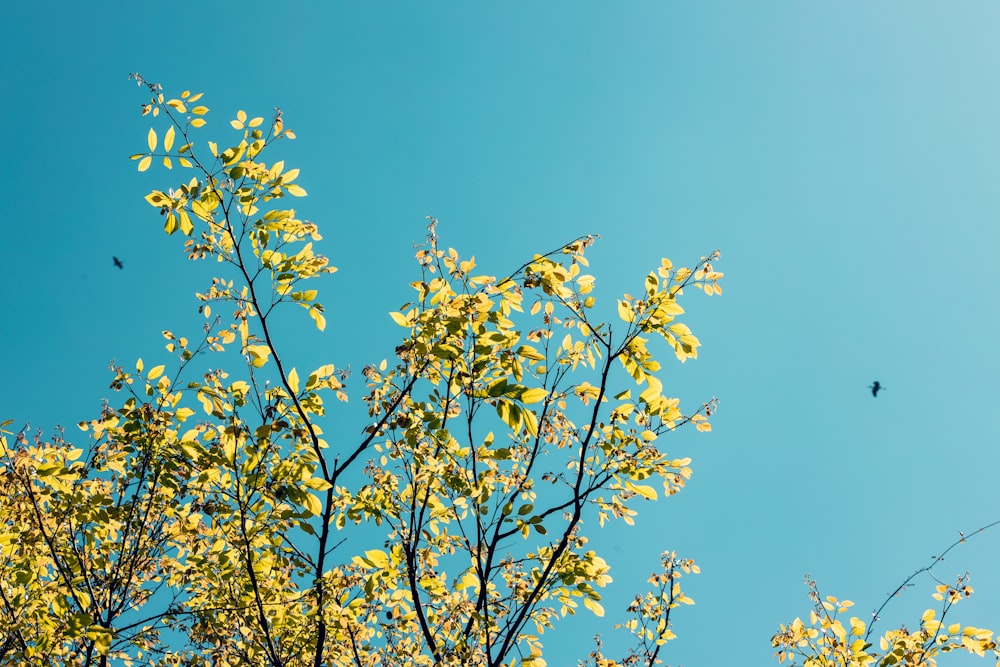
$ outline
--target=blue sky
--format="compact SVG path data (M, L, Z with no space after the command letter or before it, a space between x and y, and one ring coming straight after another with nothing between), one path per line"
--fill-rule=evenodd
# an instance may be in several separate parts
M634 289L663 255L685 264L719 247L726 294L719 300L688 295L689 323L703 343L701 359L666 369L667 388L691 405L717 395L722 401L711 436L677 432L668 448L694 459L695 478L682 494L641 513L637 531L610 530L596 543L608 553L616 581L603 622L585 618L552 636L549 665L576 664L580 637L607 629L665 548L696 559L704 572L686 583L697 605L680 611L666 661L678 665L769 664L776 625L809 612L802 574L816 576L823 592L854 600L861 616L957 535L1000 518L994 491L998 471L997 370L1000 189L1000 6L990 2L704 2L384 3L95 3L48 2L12 4L1 28L3 231L0 418L45 428L91 417L107 395L106 361L153 357L162 349L159 331L197 323L192 293L204 287L208 268L189 265L141 196L171 181L161 170L138 175L127 155L144 150L143 93L125 79L134 70L174 91L202 91L217 128L240 107L265 117L277 105L300 139L280 149L310 194L297 208L325 232L322 249L341 270L322 287L330 325L325 335L303 334L301 354L356 367L391 355L399 333L386 315L410 297L412 242L422 240L425 215L437 216L443 241L497 274L583 233L602 235L590 258L610 318L614 295ZM977 595L954 610L957 620L1000 627L1000 534L986 534L963 546L939 570L947 581L968 568ZM930 607L931 581L923 579L884 613L886 630ZM865 388L876 378L888 388L875 400Z

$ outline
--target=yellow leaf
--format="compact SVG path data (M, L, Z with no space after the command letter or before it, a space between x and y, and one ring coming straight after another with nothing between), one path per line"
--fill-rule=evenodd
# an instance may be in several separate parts
M193 224L187 212L183 210L178 210L179 226L182 233L187 236L190 236L193 230Z
M520 397L522 402L527 404L539 402L543 400L548 396L548 392L542 388L530 388L523 392Z
M299 388L299 378L297 372L294 367L289 373L287 379L290 388L293 394L298 394Z
M155 150L157 145L157 135L154 129L150 128L148 132L147 139L148 145L151 152Z
M382 569L388 567L389 563L389 558L383 551L377 550L370 550L365 552L364 560L373 566Z
M538 437L538 421L537 416L532 410L526 409L521 412L525 428L532 437Z
M147 379L152 380L156 379L163 373L165 366L163 365L159 365L152 368L147 375Z
M478 587L479 583L479 578L474 571L468 569L456 583L456 589L461 590L467 588Z
M600 617L604 617L604 610L602 605L596 601L588 597L584 598L584 606L588 609L592 611L596 616Z
M198 128L203 127L206 123L205 119L199 118L194 118L190 123L192 127Z
M313 477L309 477L302 481L306 487L319 491L324 491L329 489L332 485L328 482L320 478Z
M248 126L252 128L260 126L263 122L263 117L255 117L249 121Z
M152 206L157 207L161 207L169 204L170 200L167 194L157 190L154 190L145 196L145 200Z
M265 345L248 345L245 352L251 356L251 362L255 368L260 368L266 364L271 350Z
M196 115L205 115L209 111L208 107L204 106L196 106L190 111ZM192 102L195 98L192 98Z
M645 485L636 485L628 484L629 488L644 498L651 500L657 500L657 492L653 487Z
M175 130L173 126L170 126L165 134L163 142L164 150L170 151L173 145L175 137Z
M635 321L635 313L630 304L622 300L618 300L618 305L617 307L619 316L623 321L631 323Z
M411 327L413 323L411 319L408 316L398 312L389 312L390 316L394 321L398 325L402 327Z
M138 167L138 171L143 172L147 170L151 164L152 159L151 156L146 156L139 161Z
M290 183L296 179L300 173L300 169L291 169L281 174L282 182L286 184Z
M315 306L309 309L309 315L315 322L318 330L323 331L326 325L326 320L320 309Z
M316 498L312 493L306 493L304 496L304 505L309 512L315 516L322 514L322 506L318 498Z
M291 195L297 197L302 197L307 196L307 192L303 188L296 184L291 184L286 186L286 191Z

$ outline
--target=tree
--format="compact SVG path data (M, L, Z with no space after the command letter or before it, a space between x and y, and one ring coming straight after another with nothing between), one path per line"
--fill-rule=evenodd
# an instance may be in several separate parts
M312 248L319 229L280 205L305 193L283 161L261 161L277 141L294 138L279 112L269 121L240 112L230 123L239 136L231 147L194 141L209 111L194 93L167 100L158 85L135 78L152 95L142 112L166 126L148 130L146 152L133 156L142 172L156 161L195 175L145 197L161 213L167 235L180 233L189 259L215 259L231 271L198 296L207 322L200 343L165 330L174 365L114 367L113 387L126 395L124 403L79 426L91 436L85 449L20 432L4 443L3 621L6 663L67 664L147 663L236 665L543 664L540 633L579 605L602 615L599 589L610 581L607 563L586 545L585 522L632 521L637 502L678 491L690 474L687 458L670 458L658 445L661 436L688 422L706 431L714 400L686 413L663 391L649 337L661 338L680 361L697 356L698 340L678 318L684 288L721 293L711 255L689 270L665 261L645 278L640 295L618 300L619 325L594 319L593 277L582 272L593 237L582 237L552 252L535 256L505 277L476 274L474 261L439 246L434 219L416 256L420 273L411 302L391 316L404 335L393 362L367 365L361 373L369 422L356 432L330 422L324 400L348 400L350 373L329 364L305 373L289 366L272 324L286 305L301 306L321 331L325 313L308 281L335 270ZM697 571L691 562L666 553L655 591L635 603L642 660L653 659L669 632L669 610L688 600L676 584L681 572ZM220 303L234 313L230 322L212 315ZM238 376L222 369L235 360Z
M0 432L0 665L531 665L544 666L542 633L581 607L602 617L601 589L611 581L607 564L588 544L589 530L615 520L631 525L637 504L677 493L690 476L689 459L664 452L665 435L684 425L708 432L715 399L688 410L663 393L657 350L668 350L681 362L697 356L699 341L679 318L684 289L721 294L715 252L686 269L663 259L637 292L619 299L614 323L599 320L585 254L595 237L581 237L498 276L476 273L476 262L440 245L434 219L416 256L419 273L411 301L390 315L403 335L392 361L366 365L361 373L367 420L359 429L345 428L327 413L328 401L347 402L355 377L330 363L304 373L291 366L273 323L292 305L303 309L318 329L325 328L324 310L310 281L336 270L312 246L321 239L318 228L281 205L306 193L283 161L263 162L277 142L294 138L278 110L269 121L240 112L230 123L238 138L228 148L196 139L210 110L188 91L168 100L160 86L132 76L151 96L142 113L163 124L148 131L147 150L133 156L142 172L154 163L190 170L193 177L145 196L192 260L213 258L227 271L198 296L206 323L198 341L164 330L171 365L113 367L112 387L125 398L79 426L90 436L86 447L24 431ZM604 656L599 642L584 662L601 666L658 664L674 609L691 601L679 586L682 575L699 571L693 562L668 551L647 592L636 597L622 626L634 635L635 647L617 662ZM874 664L851 644L851 662L838 660L845 644L817 640L843 636L835 618L814 633L799 621L774 637L783 654L808 650L813 664ZM981 650L993 649L992 638L974 634Z

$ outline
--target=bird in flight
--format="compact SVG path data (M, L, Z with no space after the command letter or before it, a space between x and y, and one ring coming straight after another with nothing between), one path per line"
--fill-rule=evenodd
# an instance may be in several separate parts
M873 397L877 397L879 391L884 390L884 386L881 385L879 381L876 380L869 388L871 389Z
M120 269L123 269L123 264L119 258L113 256L113 260L114 266Z

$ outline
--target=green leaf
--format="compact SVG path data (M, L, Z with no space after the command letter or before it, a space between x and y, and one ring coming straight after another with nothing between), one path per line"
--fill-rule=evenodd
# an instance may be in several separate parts
M515 431L519 430L521 423L521 418L522 410L510 401L500 400L497 405L497 409L498 415L511 429Z
M109 653L113 637L112 632L107 628L96 625L91 625L86 632L86 637L94 642L95 647L100 655L105 656Z

